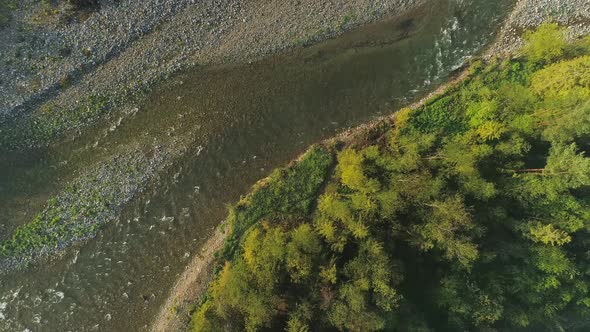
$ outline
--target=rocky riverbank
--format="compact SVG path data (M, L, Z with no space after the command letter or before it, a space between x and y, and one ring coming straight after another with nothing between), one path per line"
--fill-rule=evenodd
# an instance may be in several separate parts
M214 233L207 242L203 244L201 251L190 263L172 288L171 293L175 295L168 297L151 327L151 332L181 331L186 328L190 320L190 311L195 302L206 290L213 277L213 268L212 263L215 257L215 253L220 250L228 233L228 227L221 226L216 229Z
M355 26L379 19L383 15L393 12L401 12L422 1L410 0L391 0L378 2L363 0L317 2L308 0L290 2L276 1L257 2L237 0L151 0L138 2L130 0L100 0L100 9L83 21L75 20L68 22L62 16L69 10L62 5L47 11L46 4L28 0L16 4L11 22L0 34L0 78L0 129L18 128L16 136L6 135L0 142L0 147L21 148L20 143L37 146L47 144L56 136L73 128L81 128L103 116L105 112L79 117L80 109L86 108L89 98L100 98L111 109L121 107L132 95L148 89L156 82L183 68L204 65L253 61L276 51L333 37ZM39 137L24 137L19 133L24 131L30 136L38 135L34 129L27 131L28 127L38 126L38 121L48 109L66 119L55 125L50 122Z

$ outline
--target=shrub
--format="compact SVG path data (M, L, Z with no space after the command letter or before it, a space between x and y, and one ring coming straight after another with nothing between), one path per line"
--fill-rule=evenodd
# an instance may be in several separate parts
M544 23L537 30L526 32L524 37L526 42L524 50L525 53L532 62L538 62L547 63L555 60L564 54L567 44L564 37L564 29L559 27L557 23Z

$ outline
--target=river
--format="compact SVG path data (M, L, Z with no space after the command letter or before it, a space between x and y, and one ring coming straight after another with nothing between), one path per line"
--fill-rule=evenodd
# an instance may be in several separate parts
M350 127L392 112L422 97L444 81L471 56L477 54L492 40L501 20L511 7L513 1L464 0L434 1L400 17L392 17L313 46L303 47L253 63L193 69L179 74L156 87L140 105L135 113L122 122L113 120L102 127L117 127L102 138L100 154L92 149L93 131L89 129L87 138L75 142L65 141L57 147L32 154L12 155L0 160L0 208L1 238L6 238L16 226L25 222L42 207L46 199L57 192L95 159L108 156L129 146L150 147L156 142L183 149L168 167L125 207L118 218L108 223L94 239L67 249L60 258L0 277L0 331L144 331L165 300L174 282L227 212L226 206L247 192L249 187L276 167L283 165L302 152L311 144ZM51 167L61 162L65 157L70 166Z

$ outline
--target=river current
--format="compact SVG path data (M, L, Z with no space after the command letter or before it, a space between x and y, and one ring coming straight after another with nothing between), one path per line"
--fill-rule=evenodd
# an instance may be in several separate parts
M61 257L25 269L0 276L0 331L143 331L148 327L178 276L226 214L227 206L246 193L251 185L304 151L311 144L348 128L390 113L424 96L446 80L450 74L492 41L500 23L511 7L512 0L433 0L411 12L356 29L331 40L270 57L255 63L192 69L177 75L156 87L123 124L117 119L105 125L114 128L104 140L106 155L125 145L151 146L154 140L172 141L172 137L180 137L185 151L125 207L118 218L108 223L95 238L67 249ZM75 177L74 166L58 172L37 155L24 155L0 162L0 187L16 177L27 186L12 185L0 195L3 230L10 230L29 219L60 186ZM77 153L75 158L89 158L91 153L83 153L87 144L63 142L60 153ZM84 161L72 161L72 165L83 165ZM9 202L8 197L19 198Z

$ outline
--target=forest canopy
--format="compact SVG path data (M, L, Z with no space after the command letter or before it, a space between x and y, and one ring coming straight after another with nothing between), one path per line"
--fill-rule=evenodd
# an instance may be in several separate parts
M383 126L349 144L313 147L295 166L278 171L232 209L229 220L230 235L218 257L218 274L192 317L194 331L263 330L310 331L321 330L366 331L446 331L477 330L580 331L590 329L590 157L590 38L565 42L563 29L554 24L543 24L537 31L525 33L527 44L518 58L472 63L469 78L415 109L401 109L392 125Z

